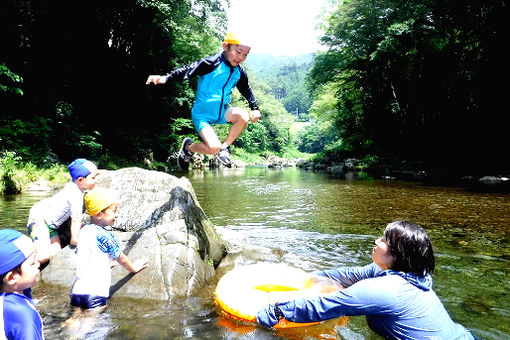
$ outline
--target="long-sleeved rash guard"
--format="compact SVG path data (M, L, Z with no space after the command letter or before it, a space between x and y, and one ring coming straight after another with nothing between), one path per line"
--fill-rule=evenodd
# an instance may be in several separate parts
M44 339L43 322L38 312L37 312L30 299L23 295L12 293L0 293L0 339L19 340L40 340Z
M177 68L166 75L167 81L172 80L182 80L190 78L194 76L199 76L195 99L192 111L192 117L195 127L198 132L206 125L215 124L222 124L226 123L224 114L231 100L231 93L235 86L247 100L251 110L258 110L258 105L252 90L249 84L246 72L241 65L233 67L225 58L222 52L202 59L189 65Z
M278 319L275 313L275 308L279 308L287 320L295 322L309 322L326 320L342 316L366 315L367 323L372 330L380 335L390 339L474 339L473 335L461 325L453 322L440 300L432 289L432 279L430 275L420 276L413 274L388 270L383 271L373 263L363 267L341 268L317 273L318 276L325 276L337 281L347 288L330 294L307 298L301 298L286 302L279 302L276 307L273 303L258 313L257 318L258 322L264 326L271 327L277 323Z

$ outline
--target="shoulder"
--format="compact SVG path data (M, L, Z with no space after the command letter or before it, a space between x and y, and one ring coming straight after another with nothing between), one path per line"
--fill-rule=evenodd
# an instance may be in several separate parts
M121 253L119 244L113 233L110 232L101 227L97 226L97 245L101 251L110 255L115 258L119 257Z
M240 73L240 77L246 79L247 81L248 77L248 76L245 68L241 65L241 64L237 66L237 68Z
M40 317L37 311L29 299L18 294L7 294L3 296L3 314L6 331L8 327L11 332L16 332L17 327L21 327L22 331L32 329L31 325L39 325L42 329L42 325Z
M92 224L88 223L90 224L85 224L80 230L80 235L88 235L93 234L93 235L97 234L99 226Z
M402 294L402 283L397 281L393 278L385 276L387 277L381 277L369 278L356 282L350 286L336 293L340 296L350 301L356 301L365 307L372 306L371 308L378 308L382 306L393 306Z
M76 192L76 191L81 192L81 190L79 189L77 184L71 181L70 181L66 183L62 189L62 190Z
M116 243L117 241L114 235L109 231L99 226L95 225L94 224L95 229L96 227L97 239L102 241L105 242L114 242Z
M201 68L207 68L211 70L215 68L221 63L225 60L222 53L221 52L203 58L201 59L197 62Z
M237 67L241 73L246 75L246 73L247 75L246 70L243 65L239 64Z
M383 293L386 295L396 293L401 289L402 289L402 285L407 283L407 281L401 277L392 275L384 276L370 277L356 282L348 288L362 289L374 294L379 294Z
M223 61L224 61L223 53L221 52L219 52L212 55L202 58L201 60L208 63L219 63Z
M84 194L79 188L76 183L69 181L60 192L64 193L66 196L76 198L82 200L84 195Z

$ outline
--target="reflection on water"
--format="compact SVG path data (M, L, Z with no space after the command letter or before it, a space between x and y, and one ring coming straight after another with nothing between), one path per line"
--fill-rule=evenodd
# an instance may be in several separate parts
M424 227L432 239L437 260L434 287L455 321L462 323L482 339L510 338L510 299L505 292L510 283L510 194L476 193L452 187L432 186L401 181L386 181L367 178L362 180L333 178L326 175L291 168L278 170L263 168L248 168L239 170L199 171L188 174L202 207L221 235L232 243L245 242L283 250L285 262L308 271L346 265L361 265L369 263L371 248L375 238L379 237L388 222L399 219L407 219ZM379 339L366 325L364 317L352 317L346 326L325 324L318 329L293 330L289 333L264 329L223 319L213 305L213 293L215 282L211 282L198 296L168 304L125 299L114 296L96 328L88 337L98 339L221 339L332 339ZM70 316L68 290L40 284L34 290L34 297L41 300L37 307L44 319L47 339L60 339L66 337L59 325ZM30 205L42 198L25 194L5 197L0 201L0 224L24 230Z

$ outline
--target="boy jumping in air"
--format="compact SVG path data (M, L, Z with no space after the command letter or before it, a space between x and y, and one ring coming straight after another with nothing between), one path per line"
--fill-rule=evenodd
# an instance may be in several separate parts
M232 33L228 33L224 39L222 52L199 60L187 66L177 68L165 75L150 75L145 84L163 84L172 80L183 80L195 76L199 76L195 99L191 114L194 126L203 141L195 144L191 138L186 138L182 143L178 156L178 164L181 169L188 170L189 162L194 153L198 153L215 155L216 159L226 166L231 168L230 151L230 146L239 136L245 128L250 119L254 124L260 117L258 105L248 81L247 73L240 64L245 61L251 47L244 44ZM231 92L235 86L246 99L252 112L236 107L229 107ZM223 144L219 139L211 125L233 123Z

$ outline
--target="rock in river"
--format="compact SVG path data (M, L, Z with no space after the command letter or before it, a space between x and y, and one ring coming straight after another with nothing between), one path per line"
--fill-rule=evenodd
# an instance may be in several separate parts
M179 178L166 173L135 168L125 168L114 171L104 171L97 179L96 187L109 189L118 199L118 216L112 231L119 241L124 252L131 261L144 257L149 259L149 267L136 275L130 274L119 264L113 261L111 292L119 296L163 300L190 295L202 287L214 274L215 268L226 254L226 247L200 206L190 182L185 177ZM71 287L75 278L74 252L67 247L52 259L49 265L41 273L41 279L46 282Z

